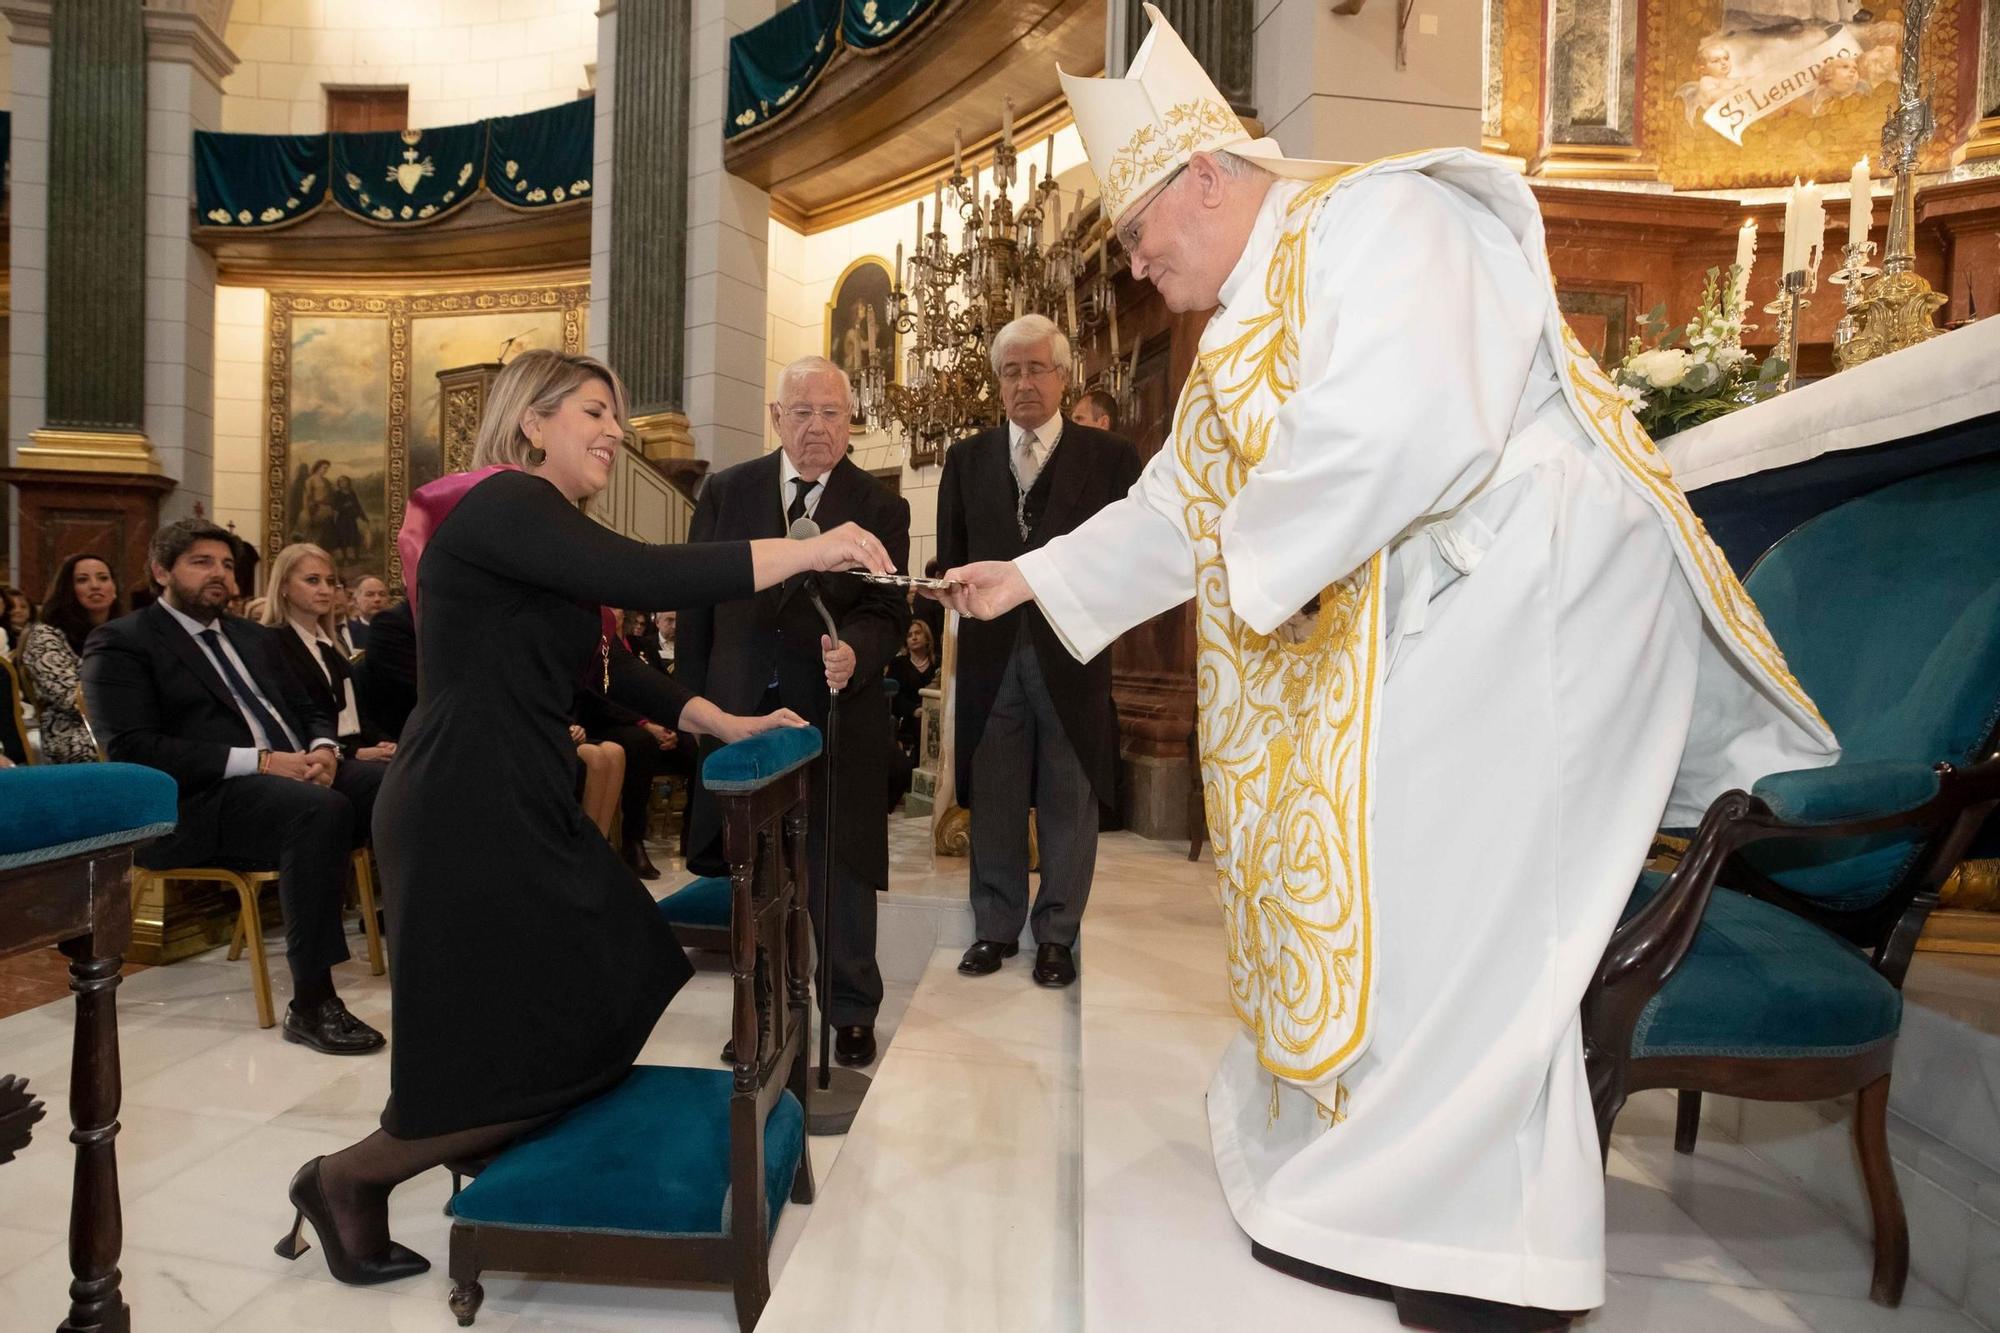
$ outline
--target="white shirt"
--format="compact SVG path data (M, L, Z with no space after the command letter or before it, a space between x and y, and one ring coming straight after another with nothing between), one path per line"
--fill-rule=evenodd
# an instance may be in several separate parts
M294 749L301 748L284 721L282 712L267 697L225 633L221 632L219 622L205 625L177 609L162 598L159 603L196 641L197 649L213 664L213 658L200 635L211 629L217 630L217 641L223 653L264 708L286 731L283 741ZM238 701L239 713L257 743L255 747L231 747L226 764L224 778L254 775L257 771L259 749L278 749L249 710ZM307 750L327 746L337 748L337 742L330 738L314 738ZM229 683L225 677L223 682L228 689Z
M322 633L309 634L294 622L288 626L311 652L315 663L330 686L334 684L333 677L320 650L321 644L340 650L341 645ZM340 684L343 695L341 709L336 725L337 731L343 735L352 735L360 730L358 711L351 680L342 680ZM344 652L343 656L352 657L351 652Z
M793 480L803 476L788 454L781 449L780 513L789 513L795 494ZM806 491L805 516L811 519L816 512L817 505L824 492L827 473L822 473L819 479Z

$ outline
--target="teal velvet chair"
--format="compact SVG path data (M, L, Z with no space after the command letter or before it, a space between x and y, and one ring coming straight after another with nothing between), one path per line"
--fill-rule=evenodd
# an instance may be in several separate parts
M696 877L659 902L659 909L684 947L709 950L725 950L729 947L731 915L731 880L720 876Z
M704 763L704 782L720 796L730 877L701 885L710 918L719 917L731 960L733 1068L638 1066L624 1082L494 1156L451 1201L450 1305L461 1326L472 1324L484 1295L479 1276L490 1269L601 1281L679 1280L731 1286L741 1327L753 1329L769 1297L768 1245L785 1202L810 1203L814 1183L806 1146L809 942L805 899L808 766L820 751L819 733L809 728L767 733L712 753Z
M1582 1007L1587 1059L1601 1142L1607 1152L1613 1123L1630 1092L1659 1086L1680 1089L1676 1149L1694 1150L1702 1091L1763 1100L1817 1100L1857 1093L1854 1133L1875 1230L1872 1300L1898 1304L1908 1270L1907 1228L1885 1137L1890 1075L1902 1010L1901 986L1916 940L1945 880L2000 797L2000 460L1988 458L1910 477L1819 514L1770 547L1746 580L1787 660L1843 743L1842 759L1832 767L1772 775L1712 803L1673 873L1644 875L1605 953Z

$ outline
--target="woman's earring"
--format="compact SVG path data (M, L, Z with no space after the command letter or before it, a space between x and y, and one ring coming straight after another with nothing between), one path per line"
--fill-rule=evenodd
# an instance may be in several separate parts
M531 446L526 455L530 467L539 467L547 462L547 452L539 446Z

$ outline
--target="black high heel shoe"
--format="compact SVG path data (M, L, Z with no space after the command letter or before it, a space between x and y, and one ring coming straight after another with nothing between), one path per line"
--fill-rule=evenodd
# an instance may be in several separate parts
M377 1256L357 1257L350 1254L341 1240L320 1180L321 1157L314 1157L297 1170L287 1193L296 1210L293 1227L273 1248L278 1257L293 1261L311 1247L303 1238L304 1225L309 1219L323 1248L330 1273L336 1280L349 1285L376 1285L428 1272L429 1260L393 1240L384 1252Z

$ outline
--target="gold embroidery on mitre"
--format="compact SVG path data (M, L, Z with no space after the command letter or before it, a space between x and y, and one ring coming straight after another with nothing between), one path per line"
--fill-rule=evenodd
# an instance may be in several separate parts
M1369 766L1380 675L1383 556L1323 590L1315 613L1302 613L1266 636L1233 614L1220 544L1220 517L1269 448L1278 411L1297 386L1307 229L1314 205L1334 184L1329 179L1302 191L1267 267L1263 304L1236 313L1234 339L1198 358L1180 404L1174 441L1184 478L1184 517L1197 565L1198 696L1204 783L1222 896L1233 1008L1255 1039L1259 1063L1276 1078L1312 1085L1343 1069L1366 1046L1372 991L1372 910L1369 894Z
M1108 217L1115 220L1134 196L1158 181L1161 175L1188 159L1194 153L1243 138L1242 121L1224 104L1206 97L1176 104L1159 115L1158 121L1140 127L1114 155L1099 179Z

